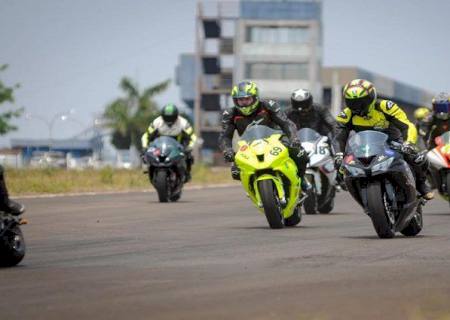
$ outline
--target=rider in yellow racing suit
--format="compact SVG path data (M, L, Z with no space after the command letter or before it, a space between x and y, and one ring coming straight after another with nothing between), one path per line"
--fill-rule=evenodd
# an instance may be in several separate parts
M417 130L415 126L408 118L405 112L395 103L389 100L377 99L376 89L372 83L366 80L359 79L355 79L345 85L343 92L346 107L343 110L337 117L337 130L334 142L334 146L336 154L335 158L337 167L341 166L343 157L343 153L350 131L377 130L385 132L389 137L389 141L394 141L403 143L401 152L405 160L410 166L414 172L416 177L416 188L423 197L428 200L433 199L433 194L426 183L426 173L428 166L428 162L425 156L419 153L415 145L417 140Z

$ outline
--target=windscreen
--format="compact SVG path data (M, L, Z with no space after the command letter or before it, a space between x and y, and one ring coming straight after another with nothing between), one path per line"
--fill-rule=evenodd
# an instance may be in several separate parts
M387 135L381 132L369 130L365 131L362 131L355 134L350 138L347 144L346 153L350 154L350 153L354 154L356 158L365 157L369 157L384 154L386 147L386 143L388 139Z
M297 131L297 136L300 140L302 142L311 142L315 143L317 141L321 138L321 135L314 130L310 128L303 128Z
M245 131L241 137L241 141L242 139L248 143L250 143L256 140L261 139L267 138L275 134L282 134L282 131L273 129L269 127L262 125L256 125L252 126L249 126Z

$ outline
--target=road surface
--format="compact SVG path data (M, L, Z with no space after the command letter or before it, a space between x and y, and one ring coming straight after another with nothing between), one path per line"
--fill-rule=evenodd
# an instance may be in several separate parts
M369 219L346 193L339 193L334 213L327 215L305 216L299 227L280 230L270 230L264 217L258 213L239 187L186 190L179 203L159 204L155 193L139 193L24 199L30 224L23 227L28 247L27 255L18 267L0 270L1 297L0 302L0 319L289 319L442 319L450 317L450 212L448 204L438 198L426 205L424 217L424 230L417 238L378 239Z

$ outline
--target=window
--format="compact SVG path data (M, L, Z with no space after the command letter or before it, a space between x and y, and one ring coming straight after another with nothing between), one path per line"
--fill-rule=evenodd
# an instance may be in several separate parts
M309 40L309 29L305 27L284 27L267 26L263 27L247 27L247 36L246 38L247 42L260 43L278 43L282 44L297 43L307 43Z
M284 80L301 79L306 80L309 78L308 67L308 63L246 63L246 78L253 79L286 79Z

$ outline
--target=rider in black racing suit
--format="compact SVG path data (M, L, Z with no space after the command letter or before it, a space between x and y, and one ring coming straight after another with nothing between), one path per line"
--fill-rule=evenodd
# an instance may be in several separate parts
M254 122L263 125L276 129L280 128L286 135L282 140L283 144L287 146L290 156L296 163L298 170L298 174L301 178L304 175L308 158L302 147L300 142L296 135L296 129L294 124L287 118L286 114L282 111L277 103L271 100L265 101L259 99L258 89L255 83L248 81L244 81L234 86L231 93L235 106L223 112L222 122L223 130L219 138L219 144L224 153L225 161L232 162L234 159L234 152L232 148L232 140L235 129L239 135L243 134L248 125ZM233 163L232 170L232 174L233 178L239 180L239 171ZM302 182L302 189L306 189L309 187Z
M323 136L328 136L331 142L334 138L337 123L335 119L331 114L328 108L313 102L313 98L310 92L305 89L296 89L291 96L291 106L286 111L287 116L296 126L298 130L304 128L309 128L313 129Z

